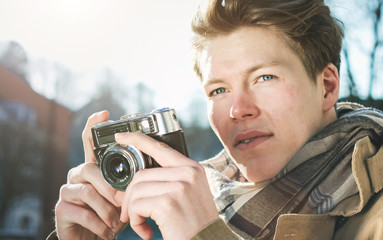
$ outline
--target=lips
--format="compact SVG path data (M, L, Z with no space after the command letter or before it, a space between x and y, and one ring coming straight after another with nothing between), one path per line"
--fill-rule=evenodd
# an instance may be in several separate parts
M234 142L234 147L239 148L245 150L249 148L253 148L253 147L257 146L263 142L266 141L274 135L271 133L259 131L247 131L249 132L240 133L235 137Z
M239 141L236 145L244 143L248 143L256 139L256 137L252 138Z

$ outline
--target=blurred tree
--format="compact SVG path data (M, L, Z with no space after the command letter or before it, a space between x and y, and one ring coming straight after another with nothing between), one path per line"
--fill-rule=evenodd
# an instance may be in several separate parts
M132 99L132 104L136 104L136 112L148 112L154 109L153 99L154 91L143 82L140 82L135 85L134 97L136 99Z
M76 98L79 94L76 87L76 83L78 79L76 75L70 69L60 64L56 63L52 66L52 70L55 74L55 83L54 87L55 95L54 97L55 101L62 105L66 106L69 108L73 109L73 103Z
M9 41L0 44L0 63L12 71L16 74L20 76L24 79L26 79L26 75L28 70L27 68L28 64L28 60L27 55L23 47L18 43L14 41Z
M207 114L206 103L203 95L202 90L198 89L193 94L194 97L191 99L187 108L187 112L180 113L181 119L186 119L181 124L184 130L186 140L188 148L189 156L192 160L200 161L205 160L212 157L222 150L222 145L208 123L207 118Z
M367 54L369 55L370 61L370 81L368 93L368 98L373 98L374 93L373 92L374 88L378 89L378 86L382 86L383 82L383 20L382 16L383 6L383 0L369 0L367 4L367 10L366 17L370 16L372 21L371 20L372 30L372 46L370 50Z
M213 131L210 127L203 127L196 125L193 126L190 126L184 129L185 137L187 145L190 158L194 160L199 161L205 160L214 156L224 148Z
M210 126L208 122L206 100L203 92L202 89L195 89L192 97L189 101L187 108L187 112L183 113L182 112L181 118L185 118L186 127L187 126L199 126L205 128L211 127Z
M123 78L116 73L111 69L106 67L106 68L101 69L97 75L97 77L95 80L95 84L97 85L95 98L99 98L97 97L106 94L110 95L111 98L120 102L124 100L129 94L132 90L128 88L126 84L124 83Z
M383 89L380 87L383 83L383 20L382 16L383 4L383 0L356 1L358 0L347 1L347 6L338 7L345 3L340 0L330 0L335 15L342 21L344 25L345 37L342 51L343 61L344 77L347 79L348 99L353 100L363 99L365 104L372 106L376 104L374 100L379 98L383 98Z
M110 92L113 99L117 103L123 108L124 108L126 113L147 112L153 110L154 106L153 99L154 91L147 85L143 82L139 82L135 84L131 84L127 78L119 75L115 72L109 68L105 68L101 70L101 71L96 80L97 83L96 96L99 96L103 94L103 92Z
M61 64L56 62L52 62L45 59L38 59L30 62L29 73L31 80L32 85L39 86L36 90L41 94L52 100L71 109L75 108L77 99L81 96L81 90L78 86L79 75L75 73L71 70L65 66Z

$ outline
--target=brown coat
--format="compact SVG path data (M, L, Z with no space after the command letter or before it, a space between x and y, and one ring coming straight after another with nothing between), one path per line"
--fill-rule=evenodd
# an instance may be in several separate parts
M344 200L330 213L317 215L309 214L284 214L279 217L274 238L274 239L299 240L307 239L314 240L321 240L332 239L336 240L351 239L383 239L383 191L381 191L383 184L383 148L381 144L378 149L372 144L369 138L364 138L356 143L353 154L352 165L353 174L359 190L359 194ZM229 229L222 220L217 220L204 228L191 239L195 240L206 239L212 240L217 239L241 239Z

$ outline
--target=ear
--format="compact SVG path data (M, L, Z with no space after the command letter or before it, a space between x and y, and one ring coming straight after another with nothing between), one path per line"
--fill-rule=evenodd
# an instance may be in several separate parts
M323 86L323 111L327 111L334 107L338 99L339 95L339 84L340 86L338 71L334 64L330 63L329 63L319 75L320 80L319 78L318 80L322 82Z

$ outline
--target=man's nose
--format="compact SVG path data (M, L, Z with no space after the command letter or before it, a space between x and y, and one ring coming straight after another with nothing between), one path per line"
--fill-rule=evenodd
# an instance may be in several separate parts
M257 117L260 113L259 109L256 104L254 98L249 93L241 92L234 96L230 110L230 118L231 118L235 120L244 120L253 118Z

